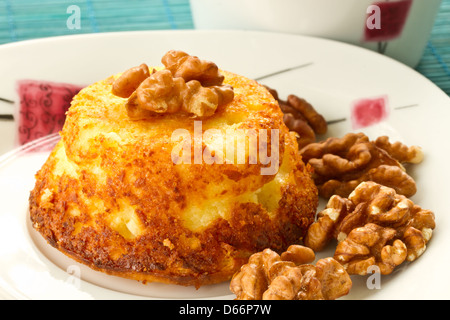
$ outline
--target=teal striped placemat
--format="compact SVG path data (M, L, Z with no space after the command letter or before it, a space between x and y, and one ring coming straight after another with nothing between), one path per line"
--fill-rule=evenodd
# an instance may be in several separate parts
M190 9L189 0L48 0L0 0L0 44L29 39L63 35L99 32L145 30L180 29L190 29L194 28ZM429 43L417 70L428 78L450 95L450 0L443 0ZM77 9L80 14L80 25L74 25L69 18L74 14L77 14Z
M416 69L432 81L450 96L450 0L443 0L428 45L420 62Z
M188 29L193 28L189 0L75 0L0 0L0 43L52 36L99 32L145 30L180 29ZM80 26L70 24L72 14L77 14L77 9L80 14ZM66 25L69 21L70 26Z

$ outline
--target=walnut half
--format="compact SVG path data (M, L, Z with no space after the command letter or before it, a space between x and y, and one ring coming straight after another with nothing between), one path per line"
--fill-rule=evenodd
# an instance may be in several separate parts
M197 117L208 117L215 113L217 107L230 103L234 98L234 92L231 86L223 85L224 76L220 74L218 67L212 62L201 60L197 57L191 56L181 51L172 50L165 54L162 61L166 68L155 72L150 73L147 66L143 64L125 71L113 84L112 93L123 98L129 98L126 106L129 118L137 120L152 117L158 114L185 113Z
M304 99L292 94L287 97L287 100L280 99L278 93L275 89L265 86L266 88L277 101L284 116L283 118L284 122L289 129L297 134L297 141L300 149L311 143L316 142L316 135L322 135L326 133L328 129L328 125L325 119L309 102Z

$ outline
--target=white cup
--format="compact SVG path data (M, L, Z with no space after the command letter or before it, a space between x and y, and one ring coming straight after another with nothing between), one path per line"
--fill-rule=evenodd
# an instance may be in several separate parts
M194 24L197 29L234 29L279 32L307 35L326 38L345 42L357 45L383 53L412 67L417 65L422 56L434 24L435 18L442 0L311 0L190 0Z

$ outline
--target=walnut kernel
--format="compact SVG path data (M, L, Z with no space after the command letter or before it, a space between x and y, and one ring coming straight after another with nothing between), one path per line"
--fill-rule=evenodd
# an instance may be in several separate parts
M279 98L277 91L275 89L265 86L266 88L278 102L280 108L284 115L284 121L289 130L297 133L298 135L297 141L300 149L309 144L316 142L316 135L325 134L328 129L328 125L324 117L307 101L295 95L289 95L286 101Z

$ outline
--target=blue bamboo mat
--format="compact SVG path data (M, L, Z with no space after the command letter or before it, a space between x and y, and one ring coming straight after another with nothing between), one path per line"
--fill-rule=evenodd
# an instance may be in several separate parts
M0 44L36 38L64 35L100 32L143 30L184 29L190 29L194 28L190 9L189 0L48 0L0 0ZM450 95L450 0L443 0L442 5L426 50L417 70L427 77L443 90ZM77 9L80 13L80 25L68 24L68 17L76 13Z
M416 69L432 81L450 96L450 0L443 0L440 11L437 17L428 45L420 62Z

